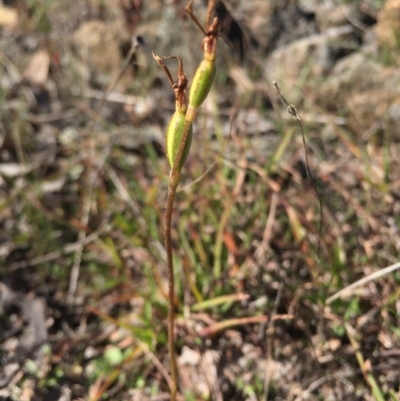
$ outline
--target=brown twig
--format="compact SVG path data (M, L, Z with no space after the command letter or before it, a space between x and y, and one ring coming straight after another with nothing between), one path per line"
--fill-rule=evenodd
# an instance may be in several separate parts
M302 124L302 120L296 109L294 105L290 104L283 95L279 86L277 82L273 80L273 84L280 98L287 106L287 110L289 114L293 116L296 120L301 132L304 149L305 153L307 178L311 181L316 195L318 199L319 207L319 221L318 236L317 253L318 261L320 258L321 242L323 223L323 206L322 197L317 188L316 182L311 172L309 160L308 155L308 151L305 136Z

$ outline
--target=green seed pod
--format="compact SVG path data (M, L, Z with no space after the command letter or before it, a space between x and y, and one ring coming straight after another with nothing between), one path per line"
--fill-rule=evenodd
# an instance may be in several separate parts
M190 91L189 100L189 105L193 107L193 108L197 108L203 103L209 92L213 83L216 73L215 60L211 61L211 60L204 59L201 63L197 69L194 77L192 83Z
M185 124L185 114L181 110L177 110L173 115L170 120L169 124L167 128L166 142L167 152L167 156L172 169L174 162L177 155ZM188 156L191 144L192 138L192 126L190 126L183 154L180 163L178 167L180 172Z

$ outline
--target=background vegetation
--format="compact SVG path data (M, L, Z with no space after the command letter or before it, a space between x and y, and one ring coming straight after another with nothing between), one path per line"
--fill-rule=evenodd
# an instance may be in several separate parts
M398 261L400 245L399 46L396 18L400 6L398 1L346 1L324 11L303 1L231 1L223 1L218 9L233 50L221 41L216 83L195 124L192 150L184 169L175 208L173 237L177 286L177 350L182 394L186 400L383 400L400 398L399 275L396 271L359 288L327 305L327 298L350 283ZM163 151L165 126L175 107L168 81L150 55L153 49L159 55L180 55L190 82L195 67L202 58L201 34L183 12L184 2L130 1L110 2L90 0L76 1L23 0L5 2L0 8L0 225L0 400L168 400L168 359L166 343L167 287L162 225L169 167ZM312 180L308 179L303 143L298 126L271 85L277 80L286 98L297 107L306 135ZM104 102L100 101L120 73L134 34L140 45L133 63ZM194 10L204 20L205 5L199 0Z

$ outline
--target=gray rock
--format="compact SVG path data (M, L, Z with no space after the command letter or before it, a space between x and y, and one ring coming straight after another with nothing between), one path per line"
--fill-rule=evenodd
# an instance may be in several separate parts
M317 28L322 32L329 28L334 27L345 25L349 23L349 20L353 21L357 21L356 10L353 4L342 4L339 6L332 4L323 3L318 5L315 9L316 19Z
M315 15L317 7L320 3L320 0L298 0L298 6L300 10L304 13L314 13Z
M335 60L335 46L340 42L350 42L354 39L352 34L353 30L351 26L347 25L344 26L331 28L327 30L322 34L318 34L298 40L283 47L277 49L268 57L265 69L265 75L269 82L277 81L284 92L291 90L295 87L306 77L316 79L323 77L333 67Z
M400 97L400 73L396 68L386 67L378 63L363 53L355 53L346 57L336 64L328 80L322 84L317 94L317 101L320 106L332 112L339 112L348 114L348 124L353 131L363 133L370 129L384 125L387 119L396 120L396 112Z
M108 86L117 77L122 65L122 58L119 49L119 44L110 27L105 22L94 20L82 24L72 35L72 45L77 57L75 64L82 79L93 81L104 86Z

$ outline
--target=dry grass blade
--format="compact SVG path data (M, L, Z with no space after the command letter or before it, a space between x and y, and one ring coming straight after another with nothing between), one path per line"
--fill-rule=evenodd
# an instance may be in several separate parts
M380 388L373 375L371 371L372 369L370 362L365 360L360 350L360 346L356 338L356 334L354 328L348 324L345 324L346 332L353 348L355 352L356 357L365 380L371 388L372 394L376 401L384 401L385 399Z
M327 306L339 298L345 296L350 296L353 290L368 283L372 281L380 278L400 268L400 262L389 266L383 269L377 271L361 279L342 289L330 297L326 301Z

